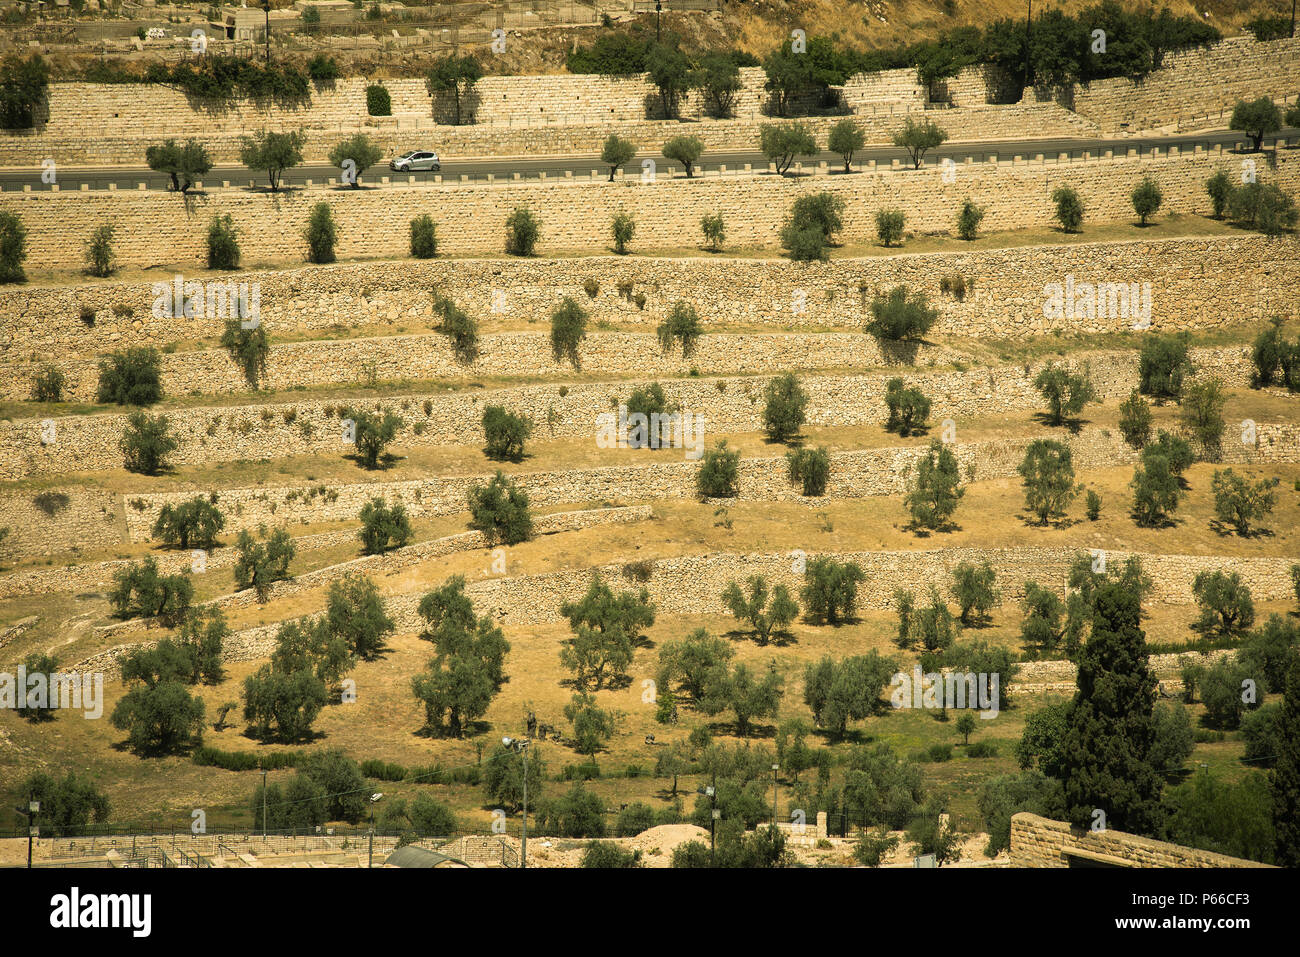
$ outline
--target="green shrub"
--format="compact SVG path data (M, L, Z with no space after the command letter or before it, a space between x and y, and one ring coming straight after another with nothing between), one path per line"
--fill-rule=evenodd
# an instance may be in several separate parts
M237 237L237 232L230 214L214 215L210 222L206 238L208 268L232 270L240 266L241 252Z
M557 363L567 357L576 370L580 365L579 345L585 337L588 315L575 299L566 296L551 315L551 342L554 358Z
M787 453L786 457L789 465L789 476L791 481L801 483L803 496L819 496L824 495L829 475L830 467L829 454L825 448L809 449L804 448Z
M665 158L681 162L688 178L692 177L694 165L704 151L704 143L699 137L691 135L680 135L670 139L664 143L661 152Z
M113 353L99 363L99 375L97 393L97 402L124 405L148 406L159 401L164 397L161 382L161 358L159 352L152 347L133 347Z
M373 84L366 87L367 115L372 116L391 116L391 97L389 92L383 85Z
M26 231L21 220L15 215L7 211L0 210L0 283L13 283L26 281L23 263L27 258Z
M889 340L918 339L923 337L938 319L939 311L929 307L927 295L921 290L909 296L907 286L900 285L895 287L886 295L877 294L871 305L872 321L864 328L867 333L878 338Z
M798 434L806 420L806 409L810 398L793 373L787 373L770 380L764 390L765 404L762 417L765 431L769 439L776 442L787 442Z
M152 417L140 409L130 413L126 427L120 440L119 447L124 457L124 466L128 471L148 475L157 475L168 468L167 457L179 447L180 441L172 435L168 418L163 415Z
M782 244L796 261L822 260L827 258L827 247L832 244L834 236L843 228L844 199L825 191L802 196L795 200L780 232Z
M164 576L159 574L156 560L151 557L114 572L114 583L108 597L114 616L122 619L158 617L165 626L174 627L185 618L193 598L193 586L188 576L179 574Z
M440 318L435 330L451 339L453 351L458 361L471 364L478 356L478 322L451 300L435 294L433 306L434 315Z
M1206 182L1205 186L1212 203L1213 215L1215 219L1222 219L1228 207L1234 188L1232 180L1227 171L1220 169L1213 174Z
M1161 401L1181 398L1184 379L1194 370L1188 354L1188 338L1185 333L1166 336L1148 336L1144 341L1139 358L1139 368L1140 392Z
M528 495L501 471L497 471L494 477L486 486L477 483L469 489L467 498L472 517L468 527L484 534L490 545L513 545L530 539L534 533Z
M522 256L533 256L536 243L540 237L540 223L536 216L527 208L517 207L506 220L507 237L505 250L507 254Z
M635 157L636 153L636 145L629 141L611 133L604 142L601 155L601 162L609 167L608 182L614 182L615 176L618 170Z
M243 322L238 318L227 320L220 341L221 346L227 350L233 360L240 366L245 379L253 389L257 389L261 380L265 376L267 359L269 355L269 340L265 324L259 322L254 328L245 328Z
M437 253L437 246L436 225L429 214L423 214L410 220L410 253L413 258L424 259L436 258Z
M237 554L233 572L237 590L254 589L259 601L265 601L274 582L290 579L289 566L295 554L296 549L287 531L279 527L264 541L256 541L247 529L241 531L236 542Z
M625 212L618 212L611 221L611 231L615 246L615 252L620 255L625 254L627 245L631 240L635 232L635 222L631 215Z
M1087 491L1085 502L1086 506L1086 516L1089 521L1098 521L1102 503L1102 499L1096 491L1091 489Z
M807 562L804 573L805 583L800 593L807 620L815 624L826 623L834 625L851 620L855 612L858 586L867 580L865 573L855 562L840 562L827 557L818 557Z
M503 406L493 405L485 408L482 418L482 425L486 438L485 452L490 459L518 462L523 458L526 439L531 435L533 428L531 420L523 416L508 412Z
M307 63L307 73L312 80L317 83L324 83L338 79L342 74L334 59L323 54L317 54ZM304 24L311 28L319 25L320 19L319 10L315 7L310 7L303 11L302 17Z
M1201 447L1207 457L1216 459L1221 449L1222 439L1226 426L1223 416L1223 411L1227 401L1227 396L1218 378L1202 379L1198 378L1184 389L1179 409L1179 419L1192 437Z
M1153 178L1146 176L1134 189L1131 195L1131 201L1135 211L1139 215L1142 226L1147 225L1147 220L1157 212L1162 203L1162 193L1159 186Z
M33 378L31 397L33 401L42 402L62 402L64 391L66 387L66 377L57 367L47 362Z
M302 150L306 141L305 133L297 130L283 133L261 130L250 136L241 137L240 162L252 170L266 170L273 193L278 190L284 170L294 168L302 163Z
M905 438L923 430L931 409L931 402L918 387L905 387L902 379L897 377L888 381L885 399L888 410L888 417L885 427L887 431L896 432Z
M1135 449L1141 449L1150 439L1152 419L1150 408L1138 389L1134 389L1129 396L1120 406L1119 429L1127 443Z
M210 549L216 544L216 536L224 526L224 516L209 497L200 495L178 504L164 504L160 510L151 534L164 545L181 549L199 548Z
M978 206L968 197L963 203L957 219L957 232L959 237L964 240L971 241L977 237L978 229L985 215L985 208Z
M323 201L315 204L312 208L307 225L303 234L308 246L308 261L317 265L335 262L335 246L337 239L337 229L329 204Z
M720 211L711 215L707 214L702 217L701 222L702 233L711 250L718 251L726 238L725 221Z
M367 169L379 162L383 157L383 152L369 138L365 133L356 133L335 145L328 155L329 164L343 170L343 180L354 188L360 188L362 176Z
M1056 189L1052 192L1051 200L1055 205L1055 217L1066 233L1078 232L1084 216L1084 206L1077 192L1072 188L1063 186Z
M375 497L364 505L359 515L362 525L359 535L362 545L363 554L370 555L380 554L407 545L414 535L404 504L395 501L391 508L383 497Z
M657 328L658 339L664 351L670 351L679 340L681 344L683 358L690 358L701 334L700 319L695 309L683 301L678 301L672 308L667 318Z
M103 278L112 275L116 267L112 243L114 238L115 228L112 224L103 224L95 228L87 248L86 255L87 264L90 275Z
M712 448L705 451L696 479L697 491L702 498L722 498L735 497L738 493L738 465L740 458L740 451L728 450L726 440L721 440Z
M342 419L353 422L353 438L358 457L364 468L371 469L377 468L386 446L392 441L403 424L403 419L391 412L376 412L356 410L349 408L343 411Z
M902 210L896 209L880 209L876 215L876 234L881 243L887 248L897 243L902 239L905 221L905 216Z

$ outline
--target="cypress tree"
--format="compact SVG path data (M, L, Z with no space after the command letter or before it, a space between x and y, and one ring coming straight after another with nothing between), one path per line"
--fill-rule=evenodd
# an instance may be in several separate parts
M1140 619L1140 595L1120 583L1099 584L1092 600L1092 634L1078 654L1077 691L1067 715L1061 767L1068 821L1083 828L1092 825L1096 808L1105 812L1106 827L1146 835L1157 834L1161 820L1161 779L1149 759L1155 734L1153 713L1157 682L1151 670Z
M1275 841L1275 863L1282 867L1300 867L1300 658L1293 655L1287 673L1286 688L1277 726L1276 740L1277 759L1270 776L1270 784L1272 792Z

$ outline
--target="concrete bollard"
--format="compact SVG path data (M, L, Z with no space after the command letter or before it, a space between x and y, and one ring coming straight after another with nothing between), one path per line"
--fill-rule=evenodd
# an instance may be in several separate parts
M88 183L80 183L80 192L88 192L90 187Z
M117 191L117 184L114 182L110 182L107 187L109 191Z
M313 179L305 179L305 187L310 189L313 185Z
M138 183L137 187L138 191L147 191L147 183ZM250 181L250 187L254 184Z
M225 189L230 187L230 181L224 180L222 182L222 188Z

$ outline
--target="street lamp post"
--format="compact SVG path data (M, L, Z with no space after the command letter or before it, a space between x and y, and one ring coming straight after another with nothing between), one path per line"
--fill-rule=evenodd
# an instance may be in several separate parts
M1024 72L1024 81L1021 87L1029 87L1031 76L1031 42L1032 20L1032 0L1028 0L1028 4L1026 24L1026 42Z
M270 60L270 44L269 15L271 7L270 0L263 0L263 7L265 14L265 40L266 62L269 66Z
M773 812L773 827L775 831L777 823L777 799L778 783L777 774L779 769L779 765L775 763L771 765L773 773L774 781Z
M32 869L33 845L33 839L38 833L38 826L37 821L40 809L40 802L32 800L25 809L20 805L14 809L27 817L29 825L28 830L27 868Z
M502 739L503 744L520 754L523 765L523 784L522 788L523 806L523 813L521 837L521 848L520 865L521 869L526 869L527 839L527 779L528 775L527 750L530 743L529 739L517 740L507 736Z
M373 868L373 852L374 824L374 806L383 796L382 792L371 794L370 801L370 816L369 837L368 868Z
M661 37L661 19L662 5L661 0L656 0L656 5L655 9L656 13L656 42L659 42Z

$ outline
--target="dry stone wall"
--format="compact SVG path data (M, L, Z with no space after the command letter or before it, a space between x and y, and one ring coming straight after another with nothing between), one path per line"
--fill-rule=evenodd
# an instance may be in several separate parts
M795 569L798 559L814 559L823 553L791 554L716 554L656 560L636 567L616 564L533 576L487 579L469 583L465 590L478 615L487 615L504 626L527 626L562 621L561 604L580 599L597 575L617 589L646 588L660 615L726 614L720 596L729 583L762 574L771 585L783 584L797 592L804 579ZM1022 599L1026 579L1063 593L1068 568L1082 550L1058 548L964 549L922 551L824 553L837 560L857 562L868 576L858 592L858 608L891 609L896 588L928 593L929 585L950 580L952 571L961 561L991 561L1006 605ZM1240 573L1258 600L1278 600L1290 593L1288 566L1294 559L1256 559L1110 552L1107 561L1119 563L1136 554L1155 583L1150 601L1185 605L1192 601L1191 582L1200 570L1222 570ZM280 622L236 632L224 645L226 661L254 660L270 656ZM385 609L399 633L418 632L425 626L416 609L427 589L386 598ZM79 670L114 672L121 657L140 644L113 647L76 665ZM110 626L110 631L129 630L121 626Z
M1070 866L1070 858L1075 857L1082 864L1097 864L1122 867L1166 868L1258 868L1270 865L1152 839L1109 828L1101 832L1072 828L1068 823L1048 819L1025 811L1012 815L1010 861L1012 867L1057 868Z
M83 547L108 546L123 542L125 531L121 501L116 494L89 486L53 486L46 488L26 488L0 493L0 526L10 530L0 541L0 559L11 560L16 558L60 554Z
M355 519L362 506L376 496L402 502L412 514L434 516L465 512L468 489L489 479L489 475L463 475L394 482L331 486L326 494L316 494L307 486L223 490L219 495L228 533L265 524L278 525ZM788 476L788 465L783 457L740 460L738 501L794 501L816 506L826 500L902 495L910 486L914 469L927 450L920 445L831 453L831 468L825 498L803 496ZM669 452L644 450L652 464L522 473L513 477L535 506L591 501L691 500L696 497L695 479L699 464L674 458L664 461ZM968 482L1015 476L1029 442L1043 435L988 442L956 443L952 446ZM1139 455L1113 431L1087 428L1073 436L1051 435L1070 446L1075 469L1088 470L1135 463ZM1300 425L1257 425L1258 448L1230 445L1220 459L1229 464L1300 461ZM132 541L148 541L159 509L194 496L192 491L131 496L126 510L128 533Z
M1289 38L1260 43L1244 38L1231 38L1204 50L1192 50L1166 55L1161 69L1138 81L1125 78L1099 80L1070 91L1074 111L1097 124L1103 133L1141 130L1173 125L1189 128L1224 125L1236 101L1268 96L1280 102L1289 97L1294 98L1300 86L1300 38Z
M469 390L343 402L319 401L169 410L166 414L180 445L170 459L173 465L269 458L312 453L351 453L342 423L348 409L395 411L405 421L395 440L396 447L482 444L482 410L496 404L534 420L537 438L588 437L596 441L599 415L613 412L639 383L629 382L534 385L487 391ZM120 441L127 424L127 414L112 413L0 422L0 466L13 478L122 467ZM1040 408L1042 400L1032 381L1046 361L1019 366L952 372L911 372L902 378L922 388L933 402L932 421L1011 410ZM710 379L700 378L661 381L668 402L703 418L702 436L761 429L763 380L755 377ZM841 426L880 422L885 418L884 393L895 372L858 376L827 375L807 378L809 424ZM1136 383L1137 355L1133 351L1087 353L1060 360L1067 367L1087 370L1101 396L1126 396ZM1250 368L1245 349L1193 351L1193 359L1231 385L1246 385Z
M548 333L530 332L481 336L478 357L469 363L458 362L449 339L439 334L413 335L290 343L272 347L258 387L273 390L331 384L354 385L371 375L377 381L423 381L447 378L490 376L559 379L573 376L573 367L554 361ZM582 366L606 376L688 376L692 373L729 375L878 366L959 362L963 354L940 347L882 349L876 340L853 333L703 335L688 359L679 348L665 353L654 334L595 333L588 334L582 346ZM241 369L224 349L164 354L160 362L165 395L249 393L253 391ZM73 358L55 363L65 375L70 398L93 403L98 381L98 360ZM30 397L32 379L49 359L0 365L12 373L0 386L0 397L18 400Z
M657 245L698 246L701 217L721 210L728 225L728 242L743 245L774 245L781 222L796 196L823 189L845 200L843 240L874 242L876 212L888 206L904 209L914 232L950 232L961 204L969 198L986 208L985 230L996 231L1049 225L1054 211L1049 196L1058 185L1071 185L1081 193L1091 222L1126 222L1132 219L1131 190L1146 175L1160 183L1166 213L1205 213L1210 209L1203 182L1229 159L1213 150L1154 159L1131 157L1071 162L989 162L959 166L951 184L936 169L863 171L857 175L812 178L732 176L684 180L594 182L554 181L491 185L394 186L369 190L299 189L273 194L235 189L211 189L187 200L164 192L108 190L53 194L2 193L0 207L21 217L27 229L30 261L51 269L80 269L92 223L113 223L116 229L115 252L123 266L194 265L204 261L206 228L212 216L230 214L239 232L244 258L254 262L292 262L305 260L304 226L315 203L328 202L338 226L337 254L341 259L405 257L409 251L409 220L428 212L438 221L441 249L458 255L500 252L504 245L506 217L522 206L540 212L540 255L566 250L606 251L610 218L620 210L634 216L640 236L652 237ZM1262 170L1259 177L1295 194L1300 186L1300 152L1281 152L1275 169Z
M707 330L714 323L860 330L870 320L873 295L901 283L926 292L941 314L932 334L990 338L1018 338L1050 332L1108 332L1129 330L1135 319L1105 310L1089 319L1078 297L1075 317L1047 318L1044 308L1049 283L1150 283L1150 321L1155 331L1214 328L1300 311L1300 240L1249 235L1016 247L1005 249L837 259L818 265L783 259L636 258L608 256L538 260L497 259L367 262L217 274L213 280L259 285L261 316L272 336L380 326L393 329L431 321L434 288L483 321L547 320L564 297L575 297L589 313L591 323L657 326L678 301L695 307ZM0 288L0 364L40 363L138 345L165 347L176 340L220 337L225 319L205 316L183 319L153 318L154 283L109 281L65 285ZM611 358L600 351L600 343L615 343L593 330L583 348L602 365ZM961 300L940 290L940 281L960 275L969 289ZM496 362L495 353L521 340L495 337L484 345L485 361ZM876 359L875 347L861 339L863 365ZM528 369L550 354L529 356ZM10 383L9 389L25 393L27 383ZM356 347L336 342L326 348L346 350ZM168 364L197 361L174 355ZM164 274L157 281L173 283L176 274Z

